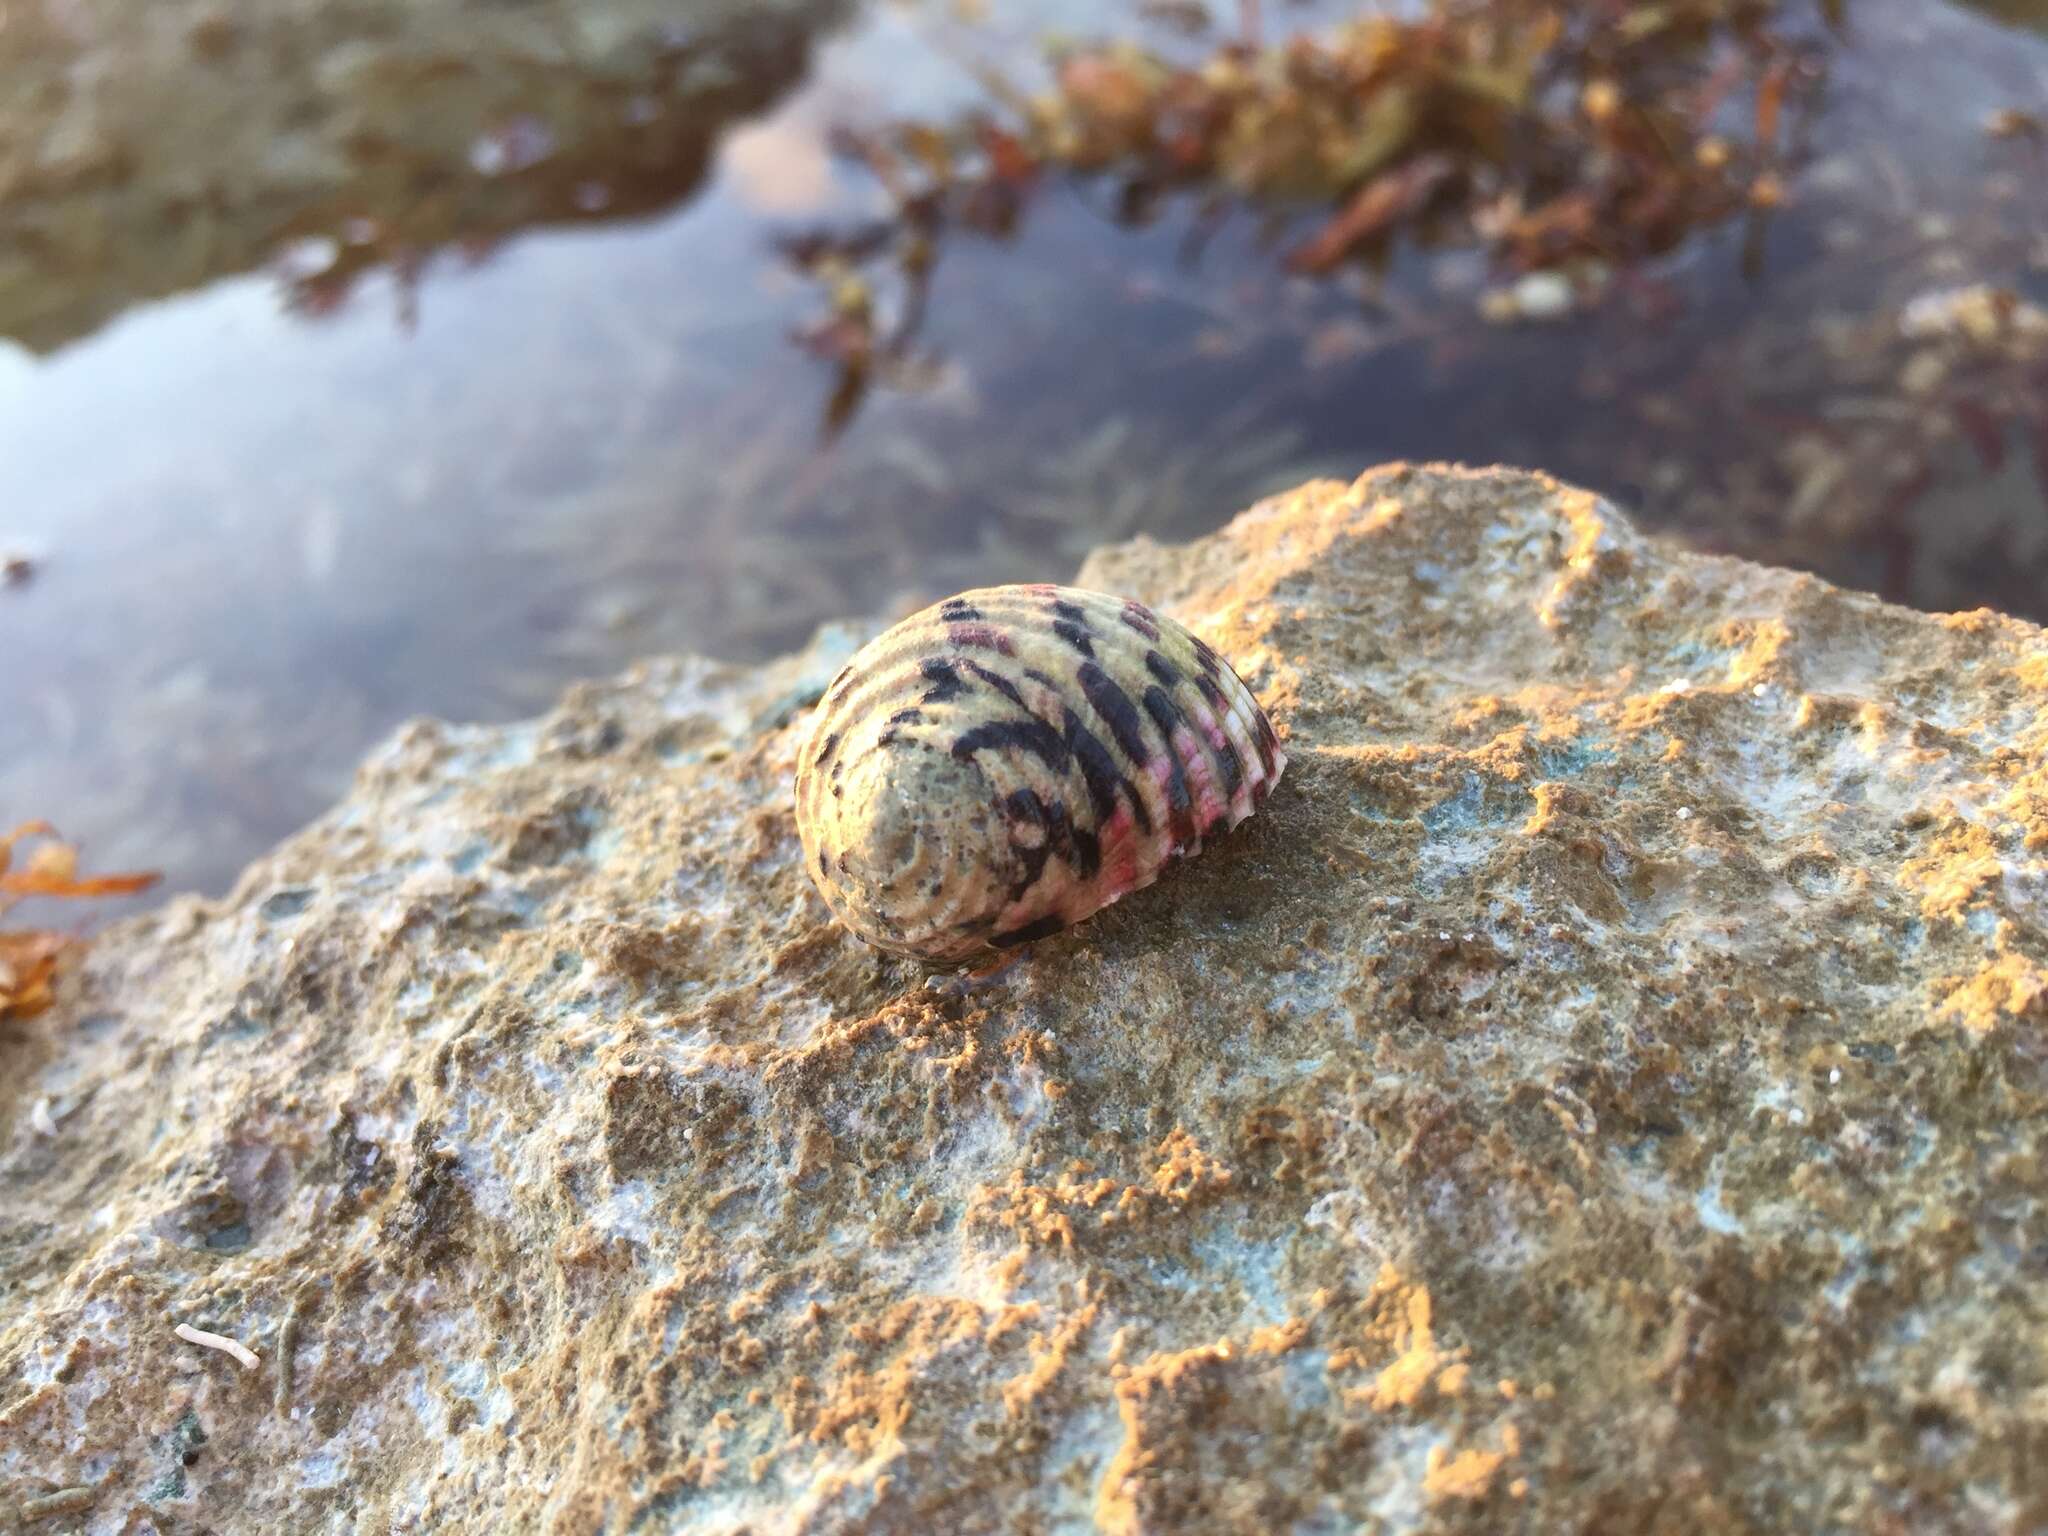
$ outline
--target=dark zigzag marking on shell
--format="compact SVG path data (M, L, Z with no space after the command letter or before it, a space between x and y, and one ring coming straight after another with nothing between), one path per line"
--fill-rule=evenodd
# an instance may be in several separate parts
M1047 805L1033 789L1025 788L1014 791L1004 802L1004 810L1014 823L1041 828L1043 836L1037 844L1019 847L1020 875L1010 884L1009 899L1014 904L1038 881L1049 859L1057 854L1084 865L1090 875L1099 864L1099 848L1092 834L1076 831L1063 803L1056 800Z
M1120 770L1116 757L1104 743L1089 730L1074 711L1070 709L1065 714L1065 740L1080 765L1099 822L1107 822L1114 817L1119 800L1128 805L1140 831L1150 833L1152 826L1151 814L1135 783Z
M1059 773L1066 772L1072 756L1071 744L1062 735L1038 718L985 721L972 727L953 742L950 753L956 760L967 761L984 749L1021 750L1033 753L1050 768Z
M955 664L948 660L934 658L925 660L920 666L921 675L934 686L919 699L922 704L938 704L946 702L959 694L962 686Z
M1225 720L1219 715L1216 727L1224 733L1225 745L1220 752L1200 724L1191 720L1179 704L1176 692L1185 680L1182 673L1151 648L1145 654L1146 671L1156 680L1163 705L1172 711L1173 723L1183 728L1193 747L1209 764L1215 780L1224 786L1226 798L1234 801L1242 770L1234 746L1230 744ZM1201 829L1202 837L1212 837L1228 827L1227 818L1218 817ZM1159 723L1162 734L1172 741L1174 734L1148 696L1148 709ZM1205 702L1211 702L1222 697L1219 689L1205 693ZM1176 755L1173 759L1178 774L1183 764ZM1207 678L1196 679L1206 685Z
M1186 723L1178 708L1160 686L1155 683L1147 687L1143 697L1143 706L1166 745L1165 758L1169 765L1168 792L1175 834L1183 845L1192 843L1196 836L1191 802L1182 761L1173 749L1177 728L1186 729Z
M858 668L849 663L828 694L827 707L844 708L858 704L852 692L840 693L841 685L870 684L878 676L885 677L932 652L947 650L944 632L951 619L940 622L950 605L970 598L979 617L994 627L1026 631L1049 629L1045 616L1055 607L1047 595L1065 593L1064 606L1088 611L1090 602L1096 607L1095 617L1105 623L1121 611L1124 601L1092 593L1076 593L1074 589L1043 587L985 588L908 618L860 652ZM1184 643L1192 647L1194 637L1181 630Z
M807 863L834 913L872 943L942 961L1043 936L1152 881L1171 858L1191 852L1262 803L1285 762L1269 723L1228 665L1197 637L1134 601L1064 587L987 588L958 595L899 624L862 650L829 687L799 762L798 810Z
M985 622L952 624L947 631L950 643L957 648L980 648L993 650L1004 656L1014 655L1013 644L1009 637L995 626Z
M1244 772L1244 766L1236 745L1227 730L1228 703L1219 685L1206 675L1195 678L1196 686L1211 711L1222 740L1220 747L1212 742L1222 771L1226 798L1234 800Z
M935 609L908 619L882 635L857 655L858 667L849 662L829 690L823 707L835 715L854 717L867 713L867 695L894 682L905 668L914 668L933 653L954 651L947 638L947 626L934 621ZM976 593L976 607L990 624L1016 631L1044 627L1042 617L1047 610L1045 601L1021 588L997 588ZM970 659L961 653L953 658L966 665Z
M1112 736L1128 763L1135 767L1143 766L1152 755L1143 737L1137 709L1127 694L1093 660L1082 664L1078 673L1083 695L1109 727Z
M1052 630L1082 655L1092 659L1095 654L1091 637L1085 627L1063 619L1053 622Z
M968 661L963 664L977 678L999 693L1020 710L1026 709L1022 695L1011 680L977 662Z

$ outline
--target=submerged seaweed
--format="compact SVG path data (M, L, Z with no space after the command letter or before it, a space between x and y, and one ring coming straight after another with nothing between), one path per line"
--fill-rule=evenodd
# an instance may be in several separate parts
M1051 182L1085 183L1119 223L1146 225L1176 196L1193 204L1189 241L1198 246L1230 217L1258 218L1291 271L1314 276L1384 266L1397 239L1435 248L1478 247L1503 274L1557 273L1541 286L1565 306L1598 292L1611 268L1670 251L1690 234L1744 209L1766 212L1780 203L1826 63L1825 30L1778 0L1690 0L1582 5L1549 0L1434 0L1412 18L1368 12L1321 35L1302 32L1265 44L1240 35L1186 57L1130 39L1048 45L1046 89L1030 91L981 63L989 103L947 123L907 119L837 132L840 153L866 170L887 196L886 216L783 235L782 254L821 284L828 304L798 339L840 370L825 426L839 431L872 381L893 378L915 359L935 262L955 235L1008 240Z

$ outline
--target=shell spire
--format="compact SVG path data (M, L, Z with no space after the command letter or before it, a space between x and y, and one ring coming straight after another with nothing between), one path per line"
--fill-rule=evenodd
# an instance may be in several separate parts
M1134 601L1078 588L1012 585L965 592L901 621L858 652L829 686L797 763L797 818L807 869L836 919L876 946L941 964L1044 937L1151 883L1173 859L1192 855L1260 807L1284 771L1286 757L1267 717L1228 663L1187 629Z

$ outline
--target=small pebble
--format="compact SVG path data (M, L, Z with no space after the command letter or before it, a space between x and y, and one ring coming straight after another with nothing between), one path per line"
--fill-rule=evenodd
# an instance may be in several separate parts
M25 1501L19 1507L20 1517L26 1521L38 1520L55 1515L84 1513L93 1506L97 1490L89 1486L74 1486Z
M1916 352L1900 371L1899 380L1901 389L1908 395L1922 396L1932 393L1945 381L1949 371L1949 362L1936 351Z
M1560 320L1570 315L1575 307L1575 296L1571 282L1559 272L1532 272L1518 279L1511 289L1518 315L1525 320L1544 322Z
M518 115L476 138L471 147L470 164L480 175L494 177L524 170L548 158L557 147L554 134L547 124L530 115Z
M340 255L341 245L334 239L323 236L311 236L284 243L276 253L273 263L280 275L289 281L301 281L315 277L331 269Z
M1521 322L1551 323L1568 318L1578 307L1577 293L1570 278L1558 271L1539 271L1523 275L1508 287L1491 289L1481 294L1479 304L1480 315L1491 324L1506 324Z
M1512 292L1504 289L1489 289L1481 294L1478 306L1482 318L1491 324L1509 324L1519 318L1519 311Z

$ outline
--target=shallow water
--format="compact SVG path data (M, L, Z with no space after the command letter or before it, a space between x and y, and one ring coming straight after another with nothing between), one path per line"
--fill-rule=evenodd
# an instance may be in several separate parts
M833 376L789 341L820 300L773 252L775 232L877 212L877 189L827 148L831 125L972 105L983 91L962 57L1024 58L1042 28L1099 29L1099 7L1034 0L970 25L939 6L695 5L686 24L632 6L505 9L455 1L350 30L349 9L168 7L151 47L75 6L0 43L0 138L66 112L64 152L1 207L0 552L28 557L30 578L0 591L0 820L49 816L101 867L161 867L171 888L224 889L244 861L337 796L365 747L410 714L496 720L540 709L567 683L669 648L755 658L798 643L822 619L909 604L976 581L1062 577L1100 539L1200 535L1267 490L1397 457L1519 461L1592 485L1691 543L1796 564L1927 607L1996 606L2048 618L2048 408L2023 370L1962 398L1899 389L1898 316L1918 294L1983 281L2048 300L2048 148L1983 132L1987 113L2048 105L2048 40L2023 22L1920 0L1851 0L1842 32L1811 20L1828 78L1787 208L1705 232L1626 281L1623 297L1550 325L1492 325L1479 310L1493 276L1473 252L1400 253L1379 289L1288 277L1255 218L1229 220L1191 259L1192 209L1170 205L1145 229L1118 224L1099 185L1048 187L1008 242L953 241L938 263L915 380L871 393L836 438L820 432ZM162 134L128 144L113 105L86 110L88 78ZM1267 6L1269 28L1318 25L1341 8ZM1870 433L1869 422L1950 420L1954 430Z

